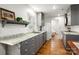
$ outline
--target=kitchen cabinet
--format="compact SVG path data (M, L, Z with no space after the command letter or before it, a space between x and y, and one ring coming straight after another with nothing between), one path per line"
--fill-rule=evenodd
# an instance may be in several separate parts
M79 25L79 5L75 4L77 5L71 5L71 25Z
M47 38L47 33L45 31L43 34L43 41L45 42Z
M12 46L8 45L5 47L7 47L6 50L6 54L11 55L20 55L20 44L17 44Z
M44 26L44 13L40 12L38 12L37 15L37 20L38 26Z
M36 40L34 36L33 38L31 38L25 41L20 43L21 47L20 48L21 50L20 51L22 55L26 55L27 53L27 55L32 54L30 55L35 54L36 50L35 49L36 44L35 46L35 40Z
M66 35L66 40L71 40L69 39L74 40L78 41L79 39L79 35Z
M37 12L37 21L36 19L37 23L36 21L38 29L40 31L42 31L42 27L45 25L44 14L43 12Z
M5 45L4 44L0 44L0 55L5 55L6 54Z
M46 36L46 32L45 32L43 33L42 33L33 37L26 40L22 42L12 46L6 46L8 47L7 50L7 54L10 55L32 55L36 54L36 53L40 48L43 44L44 42L45 44L46 38L45 34Z

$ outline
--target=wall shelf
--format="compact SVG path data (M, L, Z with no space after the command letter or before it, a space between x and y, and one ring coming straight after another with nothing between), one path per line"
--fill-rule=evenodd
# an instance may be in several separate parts
M19 22L18 22L14 20L0 20L2 24L2 28L3 27L7 24L18 24L27 26L27 25L30 23L25 21Z

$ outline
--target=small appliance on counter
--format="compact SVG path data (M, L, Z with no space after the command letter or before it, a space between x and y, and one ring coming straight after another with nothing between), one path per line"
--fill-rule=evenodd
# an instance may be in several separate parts
M67 31L70 32L71 32L71 25L67 25L66 28L67 26Z

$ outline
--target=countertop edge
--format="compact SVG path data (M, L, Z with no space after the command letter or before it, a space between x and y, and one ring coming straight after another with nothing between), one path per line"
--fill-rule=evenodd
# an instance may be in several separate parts
M44 32L41 32L37 34L30 37L23 40L22 38L22 40L17 42L18 43L6 42L3 40L2 39L2 43L0 40L0 44L4 44L12 46L20 43L26 40L36 36L41 34L47 31L42 31ZM11 39L7 39L5 40L9 40ZM11 40L13 41L12 38Z

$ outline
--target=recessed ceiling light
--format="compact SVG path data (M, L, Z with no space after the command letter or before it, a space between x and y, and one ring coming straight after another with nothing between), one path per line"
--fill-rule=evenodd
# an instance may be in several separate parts
M53 6L54 11L56 8L56 6Z
M37 7L33 7L31 8L35 11L39 11L40 9Z

